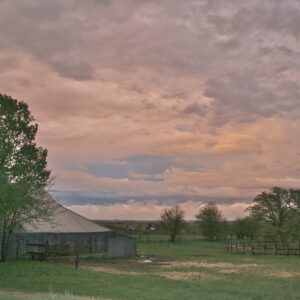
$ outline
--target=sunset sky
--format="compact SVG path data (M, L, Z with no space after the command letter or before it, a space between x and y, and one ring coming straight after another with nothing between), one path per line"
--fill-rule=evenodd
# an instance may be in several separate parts
M157 219L164 207L178 203L185 209L187 218L192 219L202 204L211 201L217 202L228 220L245 214L245 209L256 194L273 186L300 188L300 1L296 0L202 0L88 0L84 1L58 0L46 1L0 0L0 92L27 102L39 125L38 143L49 150L49 167L56 178L52 193L61 203L92 219Z

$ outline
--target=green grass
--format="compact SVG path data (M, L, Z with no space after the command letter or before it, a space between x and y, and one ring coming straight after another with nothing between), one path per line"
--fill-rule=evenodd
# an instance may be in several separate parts
M133 259L111 259L100 257L86 257L81 259L79 271L74 269L70 259L65 258L48 262L35 262L22 260L0 264L0 291L19 291L26 293L43 293L56 294L56 299L68 300L78 296L86 296L110 299L143 299L147 300L186 299L192 300L211 299L217 300L236 299L254 300L300 299L300 277L281 278L276 275L285 272L295 273L300 271L300 257L275 256L255 256L226 253L224 243L210 243L202 241L187 241L178 244L160 243L141 243L137 246L140 257ZM193 278L189 280L174 280L161 277L163 273L175 271L183 276L191 272L199 274L200 278ZM20 295L4 295L0 294L0 299L27 299ZM236 269L240 272L236 273L222 273L223 269ZM176 262L178 266L167 268L163 267L171 261ZM140 263L146 259L153 259L153 264ZM34 298L32 294L28 299L47 299L38 295ZM194 266L192 262L203 262L204 266ZM216 268L209 266L215 264ZM231 265L219 265L226 263ZM92 270L83 268L92 268Z

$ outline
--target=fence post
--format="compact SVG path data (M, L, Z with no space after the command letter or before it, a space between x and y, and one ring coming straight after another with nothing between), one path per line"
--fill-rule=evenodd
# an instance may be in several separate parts
M242 251L243 254L245 254L245 242L243 242L242 247L243 250Z
M16 235L16 258L18 258L19 254L19 235Z
M236 239L235 248L237 254L238 251L238 241Z
M75 269L77 270L79 266L79 244L78 239L77 237L75 244Z
M300 257L300 240L298 240L298 254Z
M46 240L45 247L45 257L47 260L49 249L49 244L48 240Z
M277 256L277 245L275 241L274 246L274 255Z

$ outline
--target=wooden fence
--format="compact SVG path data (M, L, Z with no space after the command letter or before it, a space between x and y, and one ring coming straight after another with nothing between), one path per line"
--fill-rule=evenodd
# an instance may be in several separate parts
M136 238L137 242L142 243L154 243L165 244L170 242L170 236L166 234L143 234L139 235L129 235ZM181 243L183 243L187 241L199 241L204 239L202 238L197 235L180 235L176 237L176 242Z
M27 254L31 255L32 259L37 260L43 260L46 258L48 249L48 243L43 244L37 243L27 243L26 246L26 250Z
M255 255L253 254L272 255L296 255L300 256L300 241L294 242L277 242L255 241L244 241L234 240L236 241L231 240L228 244L228 250L233 253L250 254Z

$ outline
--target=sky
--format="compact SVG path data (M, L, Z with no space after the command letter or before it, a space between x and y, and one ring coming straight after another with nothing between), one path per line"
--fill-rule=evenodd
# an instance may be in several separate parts
M59 202L92 219L158 219L163 208L179 203L185 210L187 219L193 219L199 208L209 201L215 201L227 219L246 216L245 209L257 194L274 186L300 188L300 119L300 2L296 0L184 0L54 0L50 1L28 0L0 0L0 92L26 102L39 125L38 144L49 150L48 162L56 181L51 191Z

